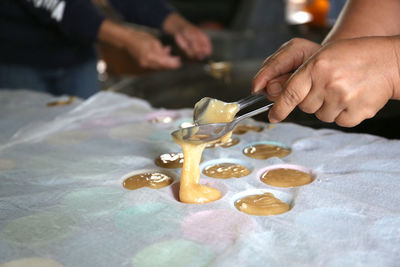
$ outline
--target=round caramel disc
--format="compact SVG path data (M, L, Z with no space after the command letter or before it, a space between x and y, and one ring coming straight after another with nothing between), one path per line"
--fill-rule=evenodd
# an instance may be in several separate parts
M210 148L221 147L226 148L231 147L239 143L240 141L240 139L238 138L230 138L228 141L224 142L220 141L213 143L208 143L206 146L206 148Z
M159 157L155 159L155 164L158 166L165 168L172 168L170 169L177 168L181 168L183 164L184 160L183 153L166 153L159 156Z
M270 170L264 173L261 177L261 181L269 185L279 187L292 187L305 185L311 183L313 179L310 174L298 170L282 168Z
M173 182L173 178L169 176L166 174L159 172L145 172L143 173L137 174L130 177L126 179L123 183L123 187L127 188L125 189L133 190L144 187L148 187L153 189L157 189L165 187L169 185Z
M267 159L273 157L277 157L282 158L290 154L292 150L277 145L267 144L257 144L244 148L243 152L246 156L257 159Z
M263 129L264 128L260 126L245 124L241 124L243 125L238 125L234 128L233 133L233 134L240 135L247 133L249 131L261 132Z
M251 215L255 215L264 216L281 214L286 212L290 210L289 204L283 202L279 199L275 197L272 193L266 192L266 193L247 196L235 202L235 207L239 210L243 212Z
M233 177L238 178L245 176L246 176L252 172L247 168L246 167L239 164L231 163L220 163L222 164L217 164L208 166L203 170L203 174L213 178L218 178L222 179L233 178Z

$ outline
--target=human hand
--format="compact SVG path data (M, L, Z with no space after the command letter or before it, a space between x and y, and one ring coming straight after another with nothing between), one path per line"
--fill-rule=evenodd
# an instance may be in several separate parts
M282 91L284 85L294 71L306 61L317 51L321 48L321 45L305 39L295 38L284 44L273 54L265 60L262 67L253 80L253 92L256 92L265 89L269 99L273 101L278 98Z
M211 42L208 36L199 28L195 26L189 22L177 13L172 13L166 18L164 23L163 28L165 32L174 36L175 41L179 47L183 50L188 57L201 60L208 56L212 54L212 47Z
M353 127L365 119L373 117L386 103L390 98L399 98L399 68L397 60L397 51L394 45L394 37L365 37L367 38L348 39L329 44L320 49L291 76L284 86L281 95L277 98L273 107L269 113L269 118L272 123L285 119L290 112L298 105L300 109L307 113L313 113L321 120L327 122L336 122L339 126ZM281 74L280 68L274 71Z
M98 39L99 41L113 46L126 51L135 59L136 59L141 67L151 69L177 69L180 65L180 61L179 57L175 57L170 54L170 47L164 47L158 39L151 35L145 32L132 29L106 18L101 25L98 35Z
M130 30L126 35L124 45L125 48L130 55L137 60L140 66L144 68L155 69L175 69L180 67L180 61L179 57L173 56L170 54L171 49L167 46L163 46L159 40L150 34L142 31Z

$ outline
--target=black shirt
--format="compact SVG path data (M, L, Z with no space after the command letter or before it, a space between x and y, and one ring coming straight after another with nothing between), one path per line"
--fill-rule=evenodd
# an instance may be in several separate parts
M0 0L0 64L16 64L43 68L66 67L78 64L94 57L94 46L100 26L105 18L92 4L89 0ZM172 12L172 8L165 2L161 0L109 0L111 5L122 14L127 21L159 28L168 14Z

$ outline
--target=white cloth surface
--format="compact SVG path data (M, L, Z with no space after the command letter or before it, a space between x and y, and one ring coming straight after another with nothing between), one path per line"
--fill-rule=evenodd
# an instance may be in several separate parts
M106 92L99 93L85 101L78 100L71 105L60 107L46 107L46 103L55 99L49 95L23 91L0 91L0 266L84 266L377 266L396 266L400 260L400 140L390 140L366 134L350 134L332 130L318 130L287 123L272 126L251 120L247 121L265 126L263 133L251 132L237 136L241 142L234 147L206 149L203 155L203 162L223 158L237 159L251 168L253 172L249 176L224 180L201 177L222 189L225 194L221 200L207 204L183 204L176 200L173 193L174 185L157 190L146 188L130 191L122 187L122 177L130 172L143 169L163 169L154 165L154 159L162 153L179 152L181 148L173 142L169 134L183 122L191 119L191 110L171 110L155 109L143 100ZM273 189L259 181L258 171L265 167L283 163L294 164L310 168L317 176L313 183L294 189L278 190L292 197L292 209L285 214L266 217L251 216L239 212L232 205L234 195L250 189ZM288 145L293 152L283 159L254 160L241 153L245 146L258 141L272 141ZM150 121L168 115L175 119L169 123L156 123ZM180 169L169 169L174 174L179 181Z

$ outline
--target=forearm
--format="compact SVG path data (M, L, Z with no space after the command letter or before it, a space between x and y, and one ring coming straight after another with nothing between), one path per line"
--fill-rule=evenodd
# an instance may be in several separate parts
M365 36L391 36L400 34L400 0L383 0L379 1L373 0L348 0L335 25L323 42L323 44L342 39L355 38Z
M101 25L98 34L97 38L99 42L101 42L122 49L126 48L127 44L127 40L128 34L133 31L132 30L118 23L113 22L109 19L105 19Z
M162 25L162 30L167 33L173 35L178 32L182 31L189 23L188 21L179 14L175 12L173 12L167 16Z

